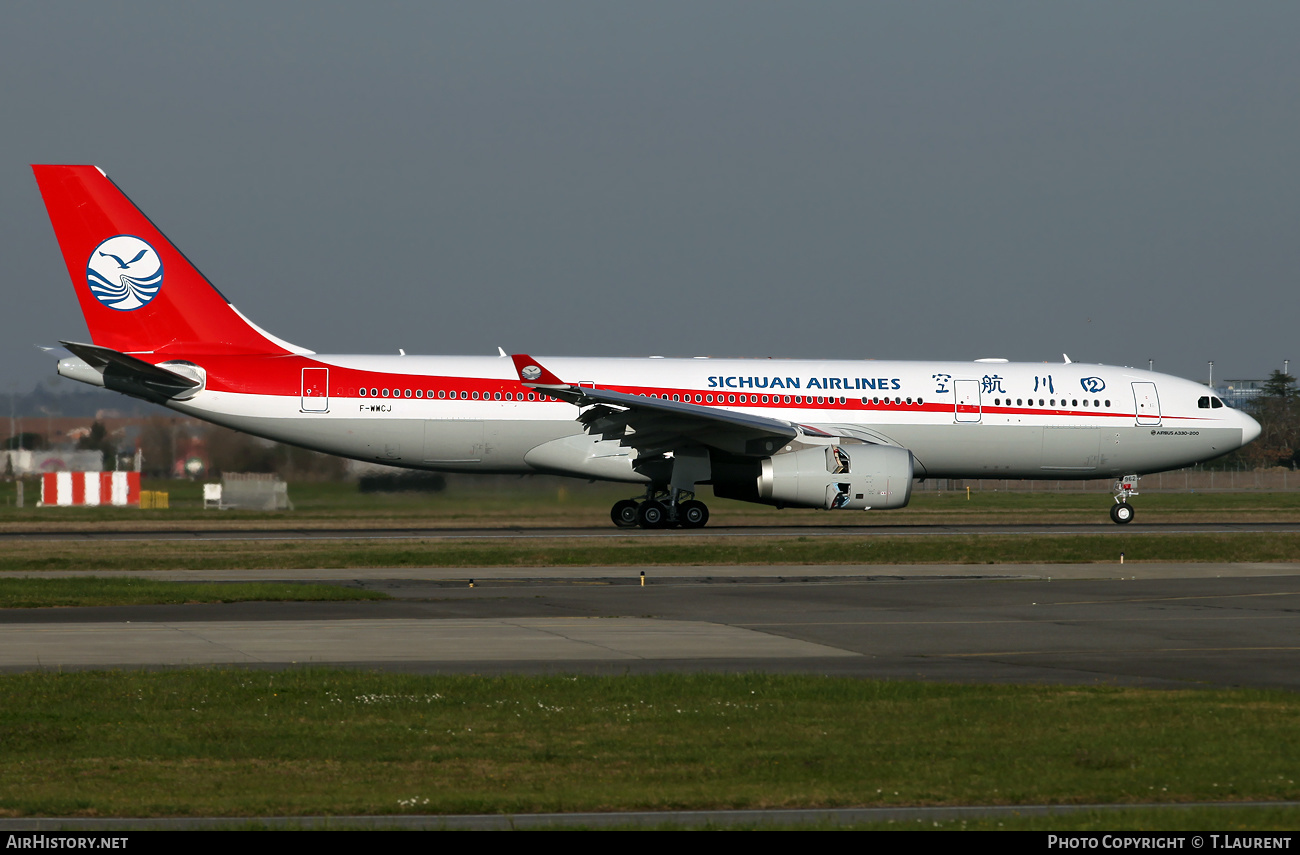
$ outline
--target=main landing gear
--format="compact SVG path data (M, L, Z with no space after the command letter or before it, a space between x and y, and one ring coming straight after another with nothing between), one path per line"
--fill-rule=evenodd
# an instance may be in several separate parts
M1129 475L1114 483L1116 494L1114 498L1115 504L1111 506L1110 515L1113 522L1117 524L1126 524L1132 521L1135 515L1135 509L1127 502L1130 497L1138 495L1137 486L1139 475Z
M625 499L615 503L611 509L611 518L615 525L622 528L640 527L644 529L653 529L677 527L688 528L700 528L707 524L709 516L708 508L704 503L694 499L692 494L685 491L677 491L676 497L671 496L671 491L650 489L642 500Z

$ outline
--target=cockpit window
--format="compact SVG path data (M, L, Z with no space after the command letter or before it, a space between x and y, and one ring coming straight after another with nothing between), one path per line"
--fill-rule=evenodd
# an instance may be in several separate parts
M1221 408L1225 406L1223 402L1217 397L1212 397L1211 402L1212 408Z
M1201 396L1198 400L1198 407L1203 409L1210 408L1210 396Z

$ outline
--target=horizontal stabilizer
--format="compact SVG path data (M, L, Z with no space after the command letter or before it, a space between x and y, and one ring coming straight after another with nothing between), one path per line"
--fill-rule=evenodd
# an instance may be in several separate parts
M188 396L204 384L201 380L111 349L95 345L64 341L60 343L77 359L60 360L60 374L157 403ZM86 367L94 374L88 376ZM83 365L68 364L78 362Z

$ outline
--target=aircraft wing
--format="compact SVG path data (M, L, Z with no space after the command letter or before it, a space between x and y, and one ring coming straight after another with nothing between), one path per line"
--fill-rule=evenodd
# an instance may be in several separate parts
M690 445L700 445L743 456L766 457L779 450L781 446L802 435L830 436L822 430L781 420L706 406L565 383L528 355L518 354L512 356L522 384L583 408L578 417L588 433L607 439L619 439L622 445L636 448L641 457L648 457Z

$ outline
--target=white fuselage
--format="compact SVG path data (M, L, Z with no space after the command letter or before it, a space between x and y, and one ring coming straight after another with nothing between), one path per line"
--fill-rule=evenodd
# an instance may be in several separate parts
M1093 478L1160 471L1218 457L1257 437L1259 425L1244 413L1219 405L1205 385L1138 369L1076 363L841 361L768 359L554 358L540 360L567 382L770 417L913 451L917 477ZM629 464L635 453L616 442L583 435L575 407L522 386L509 359L490 357L339 356L311 354L295 394L232 391L239 382L218 383L210 366L208 387L188 400L170 404L177 410L266 437L353 458L435 470L477 472L549 472L608 480L645 481Z

